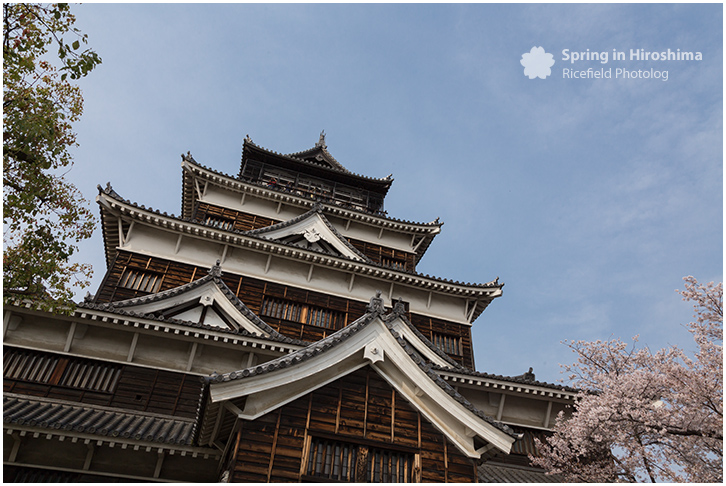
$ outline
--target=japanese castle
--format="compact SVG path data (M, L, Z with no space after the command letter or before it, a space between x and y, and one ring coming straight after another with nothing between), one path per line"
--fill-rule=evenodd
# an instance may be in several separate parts
M69 315L38 310L32 301L12 301L4 306L4 480L8 482L96 482L163 481L216 482L545 482L558 480L530 465L528 455L536 454L535 439L547 436L557 414L573 404L575 389L536 381L532 370L513 377L475 371L471 328L487 307L503 293L498 279L475 285L421 274L415 270L444 223L407 221L389 216L383 208L393 177L373 178L351 172L331 155L323 133L311 149L283 155L244 139L240 173L229 176L199 163L188 153L182 156L181 216L169 215L127 200L109 185L97 189L107 269L100 287Z

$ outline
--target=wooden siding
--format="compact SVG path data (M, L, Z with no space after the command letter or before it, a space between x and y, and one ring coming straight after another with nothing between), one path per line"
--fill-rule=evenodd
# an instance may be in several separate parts
M126 365L119 365L96 360L71 357L15 348L6 346L4 350L4 392L51 398L97 405L109 406L138 411L165 414L195 419L203 384L199 377L185 374ZM108 368L121 370L112 384L99 390L86 388L78 383L64 383L63 378L68 372L73 364L92 365L99 369ZM49 373L38 373L33 368L45 367L49 362L53 368ZM25 373L16 373L14 367L7 365L12 361L18 361L19 367L24 369Z
M225 272L221 278L244 304L276 330L286 336L311 342L319 340L337 330L294 321L262 316L262 307L264 298L269 297L321 308L344 314L344 325L348 325L365 313L367 303L338 297L285 285L268 282L250 277L245 277ZM159 291L165 291L191 282L207 275L208 269L178 262L140 255L124 251L119 251L112 267L108 272L96 297L97 303L123 300L149 294L147 292L121 287L119 284L126 268L132 268L163 274ZM430 340L437 334L460 339L461 355L450 354L450 358L473 370L474 366L470 327L452 322L411 313L406 314L414 326Z
M426 338L433 342L439 340L434 338L435 335L458 339L460 348L462 354L447 354L460 364L470 369L475 369L474 365L471 332L470 327L448 322L444 320L415 314L410 314L410 319L412 323L417 329L423 333Z
M382 246L367 242L350 238L346 238L355 248L375 262L393 268L409 271L415 271L416 262L415 259L415 254Z
M243 421L234 445L236 453L230 466L233 482L296 482L316 479L305 475L310 438L336 440L341 442L357 444L363 448L372 448L415 455L419 477L422 482L476 482L475 463L463 454L370 367L364 367L253 421Z
M266 227L278 223L280 221L244 212L200 202L196 206L193 218L196 222L204 223L209 217L213 220L222 220L231 222L234 230L245 231Z

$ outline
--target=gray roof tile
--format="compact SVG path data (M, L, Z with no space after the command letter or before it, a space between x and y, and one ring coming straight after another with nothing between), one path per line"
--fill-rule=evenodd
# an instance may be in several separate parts
M195 420L169 416L167 417L137 412L123 411L83 404L75 404L45 401L29 397L4 395L3 414L4 423L31 426L49 429L64 430L110 437L121 437L147 441L180 445L192 445L196 428Z

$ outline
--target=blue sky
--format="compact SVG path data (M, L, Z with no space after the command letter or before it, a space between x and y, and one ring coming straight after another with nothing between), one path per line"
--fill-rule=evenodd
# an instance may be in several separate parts
M504 292L473 325L478 370L513 376L533 367L538 379L554 382L561 378L559 364L575 360L561 340L641 337L641 343L655 349L671 344L693 349L692 341L682 325L690 320L693 309L674 292L687 274L704 281L722 281L723 255L723 20L722 5L556 5L434 4L304 5L85 4L73 6L78 24L104 62L81 83L85 101L71 178L90 200L108 180L123 197L155 209L180 214L181 186L180 154L190 151L198 162L229 174L238 174L243 136L283 154L310 148L324 129L329 151L351 171L374 177L395 176L385 207L393 217L422 222L440 218L446 223L419 266L420 272L466 282L504 281ZM562 51L626 51L641 49L702 52L702 61L563 61ZM555 56L551 75L545 79L528 79L519 60L536 45ZM94 293L105 270L99 229L92 240L83 244L81 259L95 265ZM668 80L614 78L616 68L669 71ZM563 79L563 69L613 69L612 79Z

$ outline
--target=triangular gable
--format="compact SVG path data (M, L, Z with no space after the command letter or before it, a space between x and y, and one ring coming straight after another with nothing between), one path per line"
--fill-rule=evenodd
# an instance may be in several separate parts
M247 234L263 236L264 238L282 242L308 249L315 250L360 261L364 261L370 263L370 259L361 253L346 240L333 226L322 213L322 207L317 205L310 211L290 220L256 230L248 231Z
M234 410L240 419L253 420L331 382L365 366L370 366L430 422L441 431L467 456L477 458L492 447L508 454L516 436L507 427L497 423L475 408L429 368L418 354L383 319L380 312L370 312L354 323L326 338L294 353L245 370L211 377L209 414L216 414L220 406L232 400L239 404L241 398L245 398L242 410L233 405L224 407Z
M205 277L185 285L158 293L102 305L110 310L122 308L128 311L194 323L200 325L235 331L243 330L253 334L265 337L278 337L282 336L264 322L240 301L221 279L221 270L216 264Z

